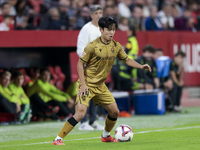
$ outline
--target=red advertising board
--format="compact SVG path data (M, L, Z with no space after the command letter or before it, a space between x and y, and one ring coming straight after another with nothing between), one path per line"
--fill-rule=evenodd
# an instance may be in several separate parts
M145 44L151 44L157 48L161 48L164 50L164 54L173 58L174 54L179 50L183 50L186 54L185 62L185 68L184 81L186 86L200 86L200 32L193 33L191 32L175 32L169 31L155 32L137 32L137 38L140 49L139 54L141 54L142 48ZM0 32L0 47L76 47L78 31L10 31L8 32ZM126 44L127 40L126 32L117 31L114 39L124 45ZM76 66L76 63L73 64Z

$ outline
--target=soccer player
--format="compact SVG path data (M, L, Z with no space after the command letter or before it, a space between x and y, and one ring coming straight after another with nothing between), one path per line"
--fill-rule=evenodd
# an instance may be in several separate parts
M90 9L90 13L91 15L92 21L84 25L80 32L78 36L77 45L77 54L78 54L80 58L81 56L84 51L84 49L87 45L89 43L97 38L97 37L101 36L101 31L100 33L98 22L100 18L101 18L103 14L103 10L101 6L99 5L92 5ZM79 130L103 130L104 128L104 127L96 122L97 111L97 107L95 106L93 101L90 101L88 109L89 117L89 123L88 125L87 118L87 112L85 116L81 121L81 123L79 127ZM77 93L76 94L77 96Z
M106 86L104 82L109 74L110 72L116 57L124 61L128 65L133 67L151 71L150 65L144 64L146 65L141 65L136 62L128 57L127 55L123 50L120 44L113 39L114 34L116 29L117 29L118 25L117 21L111 17L101 17L98 23L100 28L101 36L96 39L88 44L78 62L77 67L79 78L77 83L77 87L78 95L76 99L76 107L75 114L67 121L66 121L64 125L51 145L64 145L63 141L62 141L65 136L70 132L81 119L85 116L89 102L92 99L95 105L101 105L108 111L108 115L105 122L105 128L101 137L101 142L116 142L116 139L111 136L110 133L116 123L119 112L116 102L112 95ZM84 70L83 69L84 63L86 66Z

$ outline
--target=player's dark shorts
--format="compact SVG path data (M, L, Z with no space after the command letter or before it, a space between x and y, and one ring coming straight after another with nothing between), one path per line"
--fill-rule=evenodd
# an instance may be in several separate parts
M89 101L92 99L93 100L95 105L97 106L98 105L107 105L112 103L116 101L115 100L111 93L110 92L105 84L105 83L100 86L96 87L94 87L88 86L89 90L90 91L86 93L86 96L78 96L77 94L76 101L76 105L79 100L81 104L85 104L85 105L89 106ZM76 90L77 92L78 93L81 87L81 85L77 82Z

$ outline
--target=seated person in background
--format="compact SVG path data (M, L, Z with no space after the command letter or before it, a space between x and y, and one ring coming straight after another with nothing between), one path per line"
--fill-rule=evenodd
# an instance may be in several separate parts
M150 17L148 17L145 21L145 26L146 30L163 30L162 24L160 18L157 17L157 11L158 11L156 6L151 6L150 11Z
M166 109L171 110L169 111L173 110L173 101L170 95L169 96L169 91L170 93L173 87L173 82L170 76L170 74L167 75L169 76L163 77L158 78L160 79L160 88L164 90L166 97ZM155 61L155 63L157 59L162 57L163 56L164 56L163 50L161 48L157 48L155 52L153 57ZM167 67L166 64L164 67ZM169 69L170 67L170 66L167 66L169 67L168 69L171 70Z
M159 88L160 85L159 80L157 76L157 69L156 64L153 58L152 59L154 52L155 54L155 49L154 47L150 45L147 45L143 47L143 52L141 56L136 59L137 62L143 65L146 64L150 65L151 69L152 67L152 72L149 72L137 69L134 68L133 72L134 76L136 76L139 83L145 84L144 85L145 89L148 89Z
M12 19L12 17L8 15L4 15L3 17L3 21L4 22L0 23L0 31L9 31L10 29L10 27L9 27L11 23Z
M21 109L23 113L20 117L20 120L22 120L23 119L23 124L24 123L31 121L29 120L31 115L31 111L32 112L30 108L30 101L26 94L25 93L22 87L22 86L24 82L24 76L22 72L18 71L14 71L12 75L12 82L8 87L12 93L14 93L16 97L20 100L21 104ZM24 119L22 118L26 118L27 119Z
M36 95L37 97L39 96L43 101L49 105L54 106L59 106L60 109L56 115L63 116L67 119L68 116L72 113L73 113L72 109L74 106L74 102L71 98L67 93L63 92L58 89L53 85L49 83L51 75L49 69L47 68L40 70L40 76L38 80L28 89L28 95L33 102L35 98Z
M33 94L30 98L32 109L33 113L32 111L33 116L37 118L37 120L45 119L50 118L57 121L58 117L55 113L57 113L59 111L59 107L57 106L53 107L45 102L43 99L47 98L48 100L48 97L41 93L39 94ZM34 68L30 70L31 75L31 79L26 86L26 90L27 92L36 81L37 83L37 81L40 76L40 69L38 68Z
M7 2L5 2L1 4L0 20L0 23L3 22L3 16L8 15L10 15L11 9L11 5ZM14 30L14 26L15 20L14 22L14 17L12 17L12 20L10 24L9 23L9 28L10 30Z
M173 87L173 82L171 78L170 79L170 74L169 76L164 78L160 78L160 88L164 88L163 87L167 89L169 92ZM155 62L156 62L157 58L162 57L160 56L164 56L163 50L161 48L157 48L155 52L153 57Z
M21 111L20 102L18 98L7 88L10 83L11 73L7 71L5 71L0 73L0 112L2 112L15 114L18 120L20 115L19 115Z
M184 67L183 60L185 56L185 53L181 51L178 51L175 55L174 59L171 61L170 68L170 77L172 78L173 82L173 87L170 93L170 94L172 98L174 103L173 106L174 104L174 109L177 111L181 111L182 109L180 103L182 92L183 86L184 84L183 79Z

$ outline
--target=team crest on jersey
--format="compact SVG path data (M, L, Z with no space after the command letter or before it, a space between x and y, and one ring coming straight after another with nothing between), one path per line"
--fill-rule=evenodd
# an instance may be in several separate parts
M111 51L113 54L114 52L114 48L112 46Z
M87 53L83 52L81 56L82 57Z

